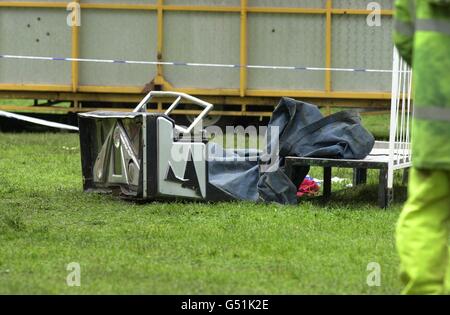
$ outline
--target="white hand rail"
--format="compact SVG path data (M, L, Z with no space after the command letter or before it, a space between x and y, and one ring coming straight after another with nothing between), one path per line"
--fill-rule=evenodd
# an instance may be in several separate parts
M414 114L414 108L412 100L412 70L400 56L398 50L394 47L393 56L392 87L391 106L389 145L388 185L388 189L392 189L394 180L394 170L410 166L412 158L411 151L411 121Z
M186 99L203 108L202 112L195 119L188 128L184 128L180 126L175 125L178 130L183 133L190 133L202 120L213 108L212 104L187 94L179 92L161 91L150 91L136 107L133 111L134 112L146 111L147 107L147 103L154 97L177 97L176 99L165 112L165 115L169 115L175 108L177 108L182 98Z

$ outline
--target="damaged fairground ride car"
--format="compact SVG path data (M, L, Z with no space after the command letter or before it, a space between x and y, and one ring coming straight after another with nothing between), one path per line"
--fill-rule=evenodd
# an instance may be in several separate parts
M355 110L343 111L324 117L316 105L283 97L275 109L268 125L265 139L266 145L262 150L250 149L224 149L219 145L209 141L201 122L214 105L184 93L160 91L150 91L132 112L97 111L79 114L79 127L84 191L117 192L122 197L135 200L177 200L182 199L212 201L225 200L244 200L296 204L298 187L306 175L309 168L299 171L293 179L284 168L285 157L309 157L343 159L363 159L370 153L374 145L374 137L362 126L359 114ZM188 127L178 126L170 116L182 101L199 106L203 109ZM149 113L145 110L150 99L159 97L170 97L175 99L165 113Z
M79 121L83 183L84 191L119 193L122 198L138 200L191 199L213 200L220 199L229 199L229 195L222 193L217 194L217 189L208 183L208 162L206 158L207 142L204 131L201 127L202 120L214 106L184 93L156 91L150 91L132 112L97 111L79 114ZM169 116L183 100L201 107L202 111L187 128L177 125ZM147 103L154 97L174 97L175 101L170 106L164 114L146 112Z

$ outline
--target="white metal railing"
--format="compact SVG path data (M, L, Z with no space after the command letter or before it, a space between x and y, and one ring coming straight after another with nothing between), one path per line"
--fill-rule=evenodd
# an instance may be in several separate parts
M134 112L146 111L147 107L147 103L154 97L176 97L175 101L173 102L165 112L165 115L169 115L179 105L182 98L184 98L199 106L203 108L202 112L196 117L189 127L185 128L176 124L175 127L180 132L187 134L191 133L196 126L200 124L205 116L212 110L214 106L212 104L185 93L178 92L164 91L150 91L141 101L136 107L133 111Z
M394 179L394 170L409 167L411 166L411 132L413 112L412 95L412 79L413 75L410 67L400 56L396 48L394 48L393 57L392 88L390 125L389 148L388 184L388 188L392 188Z

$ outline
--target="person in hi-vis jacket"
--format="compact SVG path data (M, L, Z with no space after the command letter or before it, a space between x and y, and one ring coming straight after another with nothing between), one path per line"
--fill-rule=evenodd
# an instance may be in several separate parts
M448 267L448 244L450 228L450 0L395 0L395 21L394 42L400 54L413 69L414 113L412 132L412 168L410 174L408 189L408 199L400 216L396 230L396 241L401 263L400 270L401 279L405 286L402 293L409 294L439 294L448 292L445 286L445 278Z

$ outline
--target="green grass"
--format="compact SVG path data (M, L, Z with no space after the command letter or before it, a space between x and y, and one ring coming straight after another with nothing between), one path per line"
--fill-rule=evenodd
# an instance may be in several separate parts
M41 293L62 294L95 293L198 294L304 294L323 293L362 294L398 293L400 289L397 273L398 258L395 251L394 228L401 204L397 203L388 210L379 210L376 205L376 187L371 185L336 194L332 202L325 205L318 199L303 200L298 206L285 206L244 202L208 204L204 203L155 203L139 204L122 201L112 196L82 193L78 138L76 134L0 134L0 293ZM77 261L81 266L81 287L66 286L66 264ZM381 264L382 278L380 287L370 287L366 284L367 266L371 261ZM339 170L333 175L350 178L350 172ZM311 174L321 178L320 170L314 169ZM373 185L376 176L370 172L369 180Z
M0 105L6 105L23 106L32 106L34 102L32 99L0 99Z
M387 141L389 139L390 117L390 113L379 113L373 114L375 113L369 114L361 113L362 124L372 133L377 140L383 140ZM331 113L333 114L343 110L354 110L354 108L331 108ZM329 114L326 108L321 108L321 112L325 115Z
M389 139L389 130L390 114L379 114L375 115L362 115L362 122L365 127L373 134L376 139L388 141Z
M23 111L26 111L26 107L29 107L34 105L34 100L32 99L0 99L0 106L20 106L24 107ZM62 102L53 106L62 107L70 107L70 102ZM44 100L39 100L39 104L41 105L46 103L48 101ZM45 112L48 113L59 113L56 111L51 111L47 109Z

